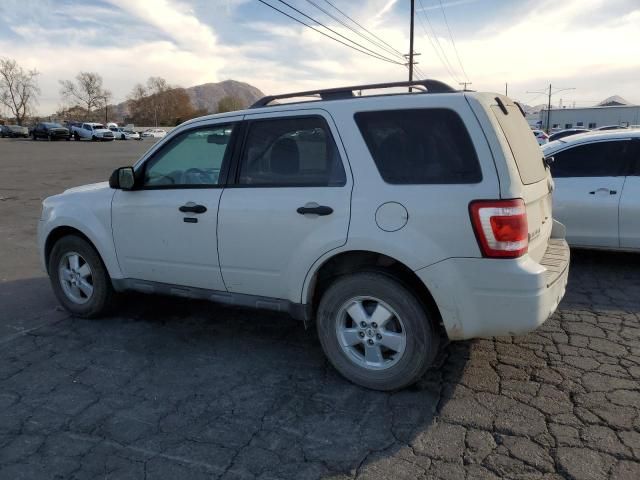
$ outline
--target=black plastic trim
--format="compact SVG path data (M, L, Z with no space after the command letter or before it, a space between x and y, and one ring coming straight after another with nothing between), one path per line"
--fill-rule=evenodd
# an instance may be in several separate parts
M198 288L151 281L127 278L125 279L112 279L113 288L118 292L127 291L137 291L142 293L157 294L212 301L218 303L235 306L266 310L288 313L293 318L307 323L311 318L311 310L309 305L296 303L283 299Z

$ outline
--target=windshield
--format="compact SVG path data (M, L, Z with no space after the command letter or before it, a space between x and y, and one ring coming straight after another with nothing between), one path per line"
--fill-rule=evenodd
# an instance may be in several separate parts
M43 124L49 128L63 128L60 124L56 123L47 122Z

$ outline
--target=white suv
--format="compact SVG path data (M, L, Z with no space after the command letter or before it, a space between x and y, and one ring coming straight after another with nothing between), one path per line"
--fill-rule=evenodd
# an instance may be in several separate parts
M392 390L415 382L428 368L444 336L451 340L526 333L536 328L554 312L566 289L569 257L563 226L552 219L552 180L537 143L519 109L509 98L496 94L455 91L439 81L412 82L414 93L355 96L354 91L408 86L407 82L360 86L266 97L247 110L207 116L184 123L151 148L134 166L117 169L108 182L74 188L45 200L39 227L39 249L58 299L72 313L83 318L99 315L110 305L112 292L128 290L175 295L286 312L306 322L315 320L324 351L336 369L353 382L373 389ZM317 95L319 100L268 106L272 100Z

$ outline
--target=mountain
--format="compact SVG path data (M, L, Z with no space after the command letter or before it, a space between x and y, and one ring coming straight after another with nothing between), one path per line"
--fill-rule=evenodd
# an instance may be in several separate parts
M614 95L605 99L596 105L599 106L618 106L633 105L625 99L618 95Z
M186 89L193 105L197 109L203 109L210 113L216 113L219 100L226 96L230 96L239 98L244 107L249 106L261 97L265 96L258 88L246 83L233 80L227 80L217 83L208 83L187 88Z
M258 88L246 83L233 80L226 80L218 83L209 83L193 86L185 89L191 100L191 102L196 109L203 109L210 113L217 113L218 102L225 96L231 96L240 99L242 106L247 107L265 95ZM111 117L115 120L122 122L129 114L127 100L116 105L110 105L109 110Z
M522 107L526 114L530 115L539 113L542 110L547 108L547 105L543 104L538 105L534 106L530 106L525 104L521 104Z

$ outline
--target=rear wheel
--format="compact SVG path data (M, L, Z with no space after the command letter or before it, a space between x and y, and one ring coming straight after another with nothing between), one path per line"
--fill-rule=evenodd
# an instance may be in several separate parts
M317 324L319 337L325 353L332 364L341 374L354 383L369 388L379 390L395 390L411 384L418 380L430 365L438 349L439 338L433 327L431 319L425 308L412 291L395 278L382 273L364 272L339 278L325 292L318 307Z
M72 314L80 317L89 318L97 317L105 312L110 302L113 292L110 278L96 250L85 240L76 236L66 236L56 242L50 255L48 267L50 278L55 295L63 306Z

